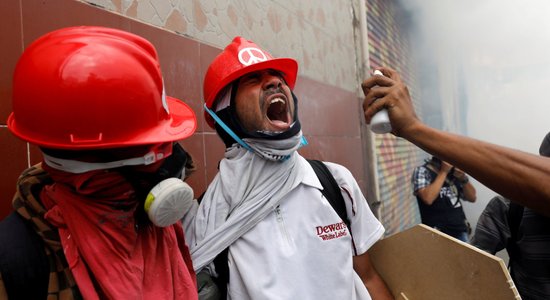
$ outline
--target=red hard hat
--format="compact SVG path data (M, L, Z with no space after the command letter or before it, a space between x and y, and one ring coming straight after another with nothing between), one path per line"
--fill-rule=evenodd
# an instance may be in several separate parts
M297 62L293 59L289 58L274 58L267 52L259 47L254 43L241 37L237 36L233 40L213 61L210 65L205 76L203 90L206 106L211 109L218 94L224 87L245 74L260 70L269 69L273 69L282 72L284 78L289 87L293 89L296 81L298 66ZM210 115L205 112L205 119L212 128L214 127L214 121Z
M189 137L196 130L196 117L191 108L180 100L166 96L156 50L152 44L143 38L128 32L109 28L84 26L60 29L40 37L27 48L16 65L13 82L13 110L8 119L8 127L17 136L24 140L45 148L77 150L109 148L160 143L179 140Z

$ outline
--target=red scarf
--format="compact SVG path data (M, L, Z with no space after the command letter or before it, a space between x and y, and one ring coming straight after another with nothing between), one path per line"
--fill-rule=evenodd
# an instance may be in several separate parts
M41 198L48 211L45 215L46 220L58 228L65 256L82 295L86 299L197 299L197 292L195 276L189 252L184 239L183 229L179 223L163 229L149 223L138 227L135 217L139 202L134 195L134 189L119 173L103 170L93 171L82 174L72 174L60 171L43 164L43 168L50 174L55 183L44 188L41 193Z

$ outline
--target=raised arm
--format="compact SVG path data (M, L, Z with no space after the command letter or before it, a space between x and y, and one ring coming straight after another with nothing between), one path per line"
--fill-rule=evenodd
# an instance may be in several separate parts
M431 128L420 121L415 112L407 88L396 71L388 68L380 68L385 76L373 76L365 80L362 85L365 96L363 107L366 120L369 124L373 115L382 108L387 108L393 130L392 133L408 140L424 150L460 168L488 187L513 201L528 207L546 216L550 216L550 159L509 148Z
M449 171L450 171L451 167L448 163L442 162L441 168L440 168L434 181L426 187L418 189L419 190L415 192L426 205L432 205L437 198L439 194L447 176Z
M455 167L454 171L454 175L455 177L462 186L464 200L471 202L475 202L477 198L476 193L475 187L473 186L469 180L468 176L461 170L460 169Z

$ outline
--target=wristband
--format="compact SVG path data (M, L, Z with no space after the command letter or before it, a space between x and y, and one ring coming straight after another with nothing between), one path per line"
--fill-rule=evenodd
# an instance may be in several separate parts
M459 180L460 183L464 185L468 183L469 181L469 180L468 176L465 175L463 179Z

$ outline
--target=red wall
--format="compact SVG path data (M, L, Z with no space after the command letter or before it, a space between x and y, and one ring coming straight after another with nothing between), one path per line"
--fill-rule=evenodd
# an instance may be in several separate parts
M50 31L63 27L81 25L97 25L118 28L143 36L154 44L159 54L166 87L167 94L186 101L196 111L199 122L199 126L196 134L181 143L193 156L199 170L188 180L198 196L217 172L217 164L224 152L223 145L213 130L206 125L202 116L202 79L209 63L221 50L185 37L73 0L10 0L0 2L0 53L0 149L0 219L6 216L11 210L11 200L15 191L15 184L18 176L27 166L40 162L41 156L37 148L31 145L28 152L26 143L14 137L5 126L7 118L11 110L11 79L16 61L26 46L40 36ZM361 116L360 101L354 94L307 78L299 77L295 91L300 101L300 112L303 131L311 144L300 151L304 156L336 162L347 166L356 177L361 187L365 190L360 121Z

